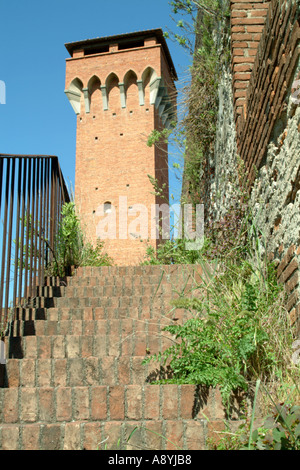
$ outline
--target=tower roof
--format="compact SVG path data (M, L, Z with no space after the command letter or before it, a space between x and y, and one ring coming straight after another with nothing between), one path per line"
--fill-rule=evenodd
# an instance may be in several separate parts
M85 55L109 52L109 45L117 42L119 46L119 50L123 50L138 47L144 47L144 40L148 38L155 37L158 43L162 45L169 67L174 79L178 81L178 78L174 64L167 44L161 28L154 29L123 34L98 38L88 39L64 44L70 55L73 56L73 51L80 49L84 50Z

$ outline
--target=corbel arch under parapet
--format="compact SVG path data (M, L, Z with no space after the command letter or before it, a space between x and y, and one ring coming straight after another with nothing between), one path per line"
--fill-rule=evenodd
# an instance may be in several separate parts
M165 83L163 78L158 76L155 70L151 67L147 67L144 71L142 75L142 80L144 92L145 100L155 107L158 111L160 117L164 126L169 127L174 118L174 112L171 100Z
M155 70L151 67L149 65L144 71L142 75L142 81L144 93L144 97L145 101L150 103L151 104L155 104L155 102L157 91L159 87L160 79L157 74Z
M98 76L94 75L89 79L88 83L88 87L87 85L90 95L92 95L96 90L100 90L101 82L101 81Z
M81 110L81 98L83 94L83 84L81 80L77 77L72 80L72 81L69 86L65 91L65 93L69 99L70 103L74 110L77 115L80 114Z
M156 72L152 67L148 66L143 72L142 75L142 79L144 86L146 86L150 84L150 82L154 80L158 76Z

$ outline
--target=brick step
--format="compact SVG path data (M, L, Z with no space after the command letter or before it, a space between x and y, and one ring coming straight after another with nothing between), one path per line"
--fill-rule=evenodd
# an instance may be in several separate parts
M66 286L43 286L36 289L37 293L32 302L38 302L40 298L65 297L69 298L88 297L117 297L140 296L158 297L164 295L177 295L182 294L191 295L197 295L198 285L188 282L183 285L182 283L178 286L168 283L157 285L148 285L144 284L135 286L129 285L122 286L114 285L109 285L95 286L84 283L80 286L74 286L70 285Z
M124 266L111 266L89 267L80 267L75 270L75 276L71 277L83 277L90 276L95 277L114 276L119 277L126 276L130 276L134 277L139 276L155 275L157 276L163 274L173 276L179 275L178 276L185 279L188 274L202 275L203 269L201 265L183 265L175 264L173 265L158 265ZM210 269L208 265L204 264L204 269Z
M133 296L129 295L125 296L96 296L92 297L88 296L82 297L36 297L27 304L26 308L34 308L38 309L42 308L63 307L77 308L90 307L125 307L130 306L134 307L151 306L159 306L170 303L168 302L179 297L179 293L169 293L167 294L160 294L155 296L145 295Z
M82 277L76 276L70 277L65 285L75 287L85 286L106 287L137 288L144 286L148 287L152 286L156 288L161 286L165 286L169 284L176 287L180 287L183 284L188 283L192 285L197 285L201 284L201 277L190 274L180 277L181 278L164 274L159 275L133 277L129 276L119 277L115 276L97 277L88 276Z
M45 285L49 286L74 285L79 285L80 281L88 279L92 282L96 278L96 285L109 285L113 284L120 285L125 281L126 284L131 279L134 285L139 285L143 283L157 284L159 282L168 282L172 281L177 282L185 281L189 278L201 282L203 271L202 266L198 265L147 265L143 266L113 266L91 267L81 267L76 269L73 276L69 276L61 278L57 277L45 277ZM204 270L210 270L209 265L204 265Z
M203 390L199 387L194 385L177 385L173 384L163 385L136 384L111 386L106 385L65 387L31 387L0 389L0 418L2 424L25 424L42 423L46 424L79 421L118 421L165 420L182 420L186 419L203 420L204 416L213 420L225 418L225 411L220 399L220 393L218 389Z
M166 305L130 306L119 307L117 306L83 307L47 307L21 309L21 308L16 309L13 316L15 324L21 321L32 322L38 320L58 321L69 320L94 320L94 321L113 318L120 319L124 318L141 319L147 319L160 317L177 318L190 318L191 314L188 310L174 308L170 303L166 303ZM30 323L28 323L29 328Z
M195 296L195 290L201 281L201 268L193 266L114 266L98 268L78 268L74 276L65 278L46 278L44 286L36 288L36 296L28 300L27 307L15 309L5 341L7 349L6 364L0 366L0 449L80 450L87 449L174 449L176 444L181 449L205 449L209 428L204 417L216 423L218 431L225 417L218 390L206 391L195 385L149 385L159 379L172 378L172 371L168 362L163 367L158 360L145 365L142 360L149 354L154 354L170 346L176 338L161 329L168 324L179 324L192 316L193 312L183 309L175 309L171 302L183 292L185 296ZM135 429L129 442L128 438Z
M179 293L168 293L168 294L153 296L148 295L130 296L132 295L124 296L96 296L92 297L88 296L84 297L53 297L51 298L43 297L35 298L33 307L37 308L66 307L72 308L97 307L147 307L151 306L155 308L164 305L168 305L173 300L179 298Z
M140 384L152 382L157 379L164 379L172 377L172 373L168 365L162 367L159 362L152 362L145 365L141 363L145 357L141 356L119 356L56 358L41 357L37 358L12 358L8 359L3 371L2 370L3 382L3 388L50 387L69 386L112 385Z
M188 314L186 310L176 309L173 316L167 317L161 316L155 319L111 318L96 320L78 320L74 319L68 320L15 320L10 323L8 333L6 339L8 342L11 337L27 336L84 335L100 335L118 332L119 336L116 341L124 341L126 334L131 336L135 334L157 334L164 327L168 325L178 324L182 324L183 320Z
M225 427L220 420L215 420L208 423L204 420L184 419L179 421L170 419L160 420L152 419L148 420L105 421L99 420L88 422L80 420L71 422L20 424L2 424L0 428L0 450L113 450L119 451L162 450L171 451L190 450L206 450L207 437L212 437L215 429L219 431ZM190 464L190 458L177 456L176 464ZM173 456L173 465L176 463Z
M63 278L45 278L44 286L50 287L81 286L87 285L92 286L108 286L131 287L146 285L147 286L154 286L172 284L176 285L181 284L184 282L196 283L200 284L202 279L202 274L189 272L183 273L176 273L175 275L159 272L160 273L148 275L144 274L137 276L132 276L128 275L120 276L110 275L112 276L90 275L81 276L77 274L76 275Z
M126 320L103 320L105 321L91 322L93 327L97 326L98 330L96 334L59 334L16 336L7 337L5 342L6 354L6 358L43 358L47 357L52 358L101 356L108 355L113 355L117 356L124 355L146 355L148 350L157 353L164 348L171 346L176 338L167 331L162 331L167 322L142 321Z

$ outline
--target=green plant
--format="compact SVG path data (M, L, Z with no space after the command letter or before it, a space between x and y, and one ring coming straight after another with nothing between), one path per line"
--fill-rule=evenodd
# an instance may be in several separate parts
M228 433L220 445L225 448L270 449L299 449L299 410L296 404L299 399L299 391L288 401L280 399L293 383L299 382L299 367L293 365L291 359L293 332L285 306L285 292L277 282L275 266L267 260L268 249L262 233L257 230L248 206L248 195L244 185L248 175L237 155L237 168L238 178L232 182L235 190L229 207L221 219L207 224L205 249L192 255L195 262L216 261L217 268L214 273L203 278L197 298L192 299L181 296L172 306L191 310L191 319L181 325L168 326L164 329L174 335L176 339L171 347L156 355L146 357L144 364L154 359L169 365L173 371L173 378L162 382L189 383L220 387L224 405L229 408L231 394L238 389L250 390L255 382L261 385L260 408L264 416L269 414L270 403L285 403L283 408L276 405L276 415L266 421L262 427L255 429L254 413L249 421L247 417L237 433ZM185 95L186 115L175 131L185 145L185 159L182 202L205 203L211 179L210 157L213 153L218 105L218 78L223 65L228 65L229 55L227 21L228 3L209 0L198 2L186 0L171 1L173 12L191 15L193 26L189 29L195 42L189 40L185 34L186 25L181 19L177 24L183 35L173 35L178 42L192 52L191 80L187 87ZM191 262L183 249L184 245L170 241L155 252L149 249L147 262L151 264ZM151 136L154 145L159 141L159 135ZM254 395L257 399L258 386ZM215 34L218 27L221 34ZM167 136L160 135L161 140Z
M52 253L54 258L47 268L47 275L63 276L71 274L72 267L87 266L96 266L111 265L112 261L108 255L103 250L103 242L98 241L96 247L86 240L81 225L80 220L76 212L76 208L74 202L70 202L63 205L61 213L62 217L58 229L57 235Z
M203 201L203 191L199 189L199 182L206 179L208 182L210 169L209 160L214 147L218 109L218 90L220 73L223 62L229 61L230 50L228 38L228 25L226 21L229 11L229 1L205 0L198 2L187 0L175 0L170 2L171 10L175 15L181 15L181 19L175 21L178 32L166 31L164 36L172 39L185 49L190 55L192 63L189 69L187 84L181 89L180 115L177 121L172 123L171 129L155 130L148 137L147 146L155 145L163 151L165 142L172 142L172 146L177 147L184 158L184 165L182 202L195 204Z
M286 364L283 349L290 352L293 339L287 320L287 314L283 307L282 287L277 284L274 266L266 262L262 265L244 260L235 265L226 258L226 263L219 263L217 271L202 281L200 294L196 299L180 298L172 303L177 307L191 310L193 317L182 325L169 325L164 329L176 337L177 342L163 352L145 359L145 363L153 359L168 362L173 371L173 378L167 382L200 384L214 387L219 386L222 394L224 405L229 406L231 393L239 389L248 390L250 383L258 377L264 381L275 380L278 374ZM278 349L278 321L281 328L287 330L283 342ZM273 311L278 312L278 317L274 318Z
M176 124L177 123L173 122L170 129L169 128L165 128L161 131L154 129L148 137L147 144L147 146L151 147L156 144L161 142L168 143L173 128L174 128Z
M209 240L205 238L203 246L200 250L186 250L186 243L189 241L185 239L172 239L166 241L158 246L155 250L153 246L149 246L146 250L146 255L145 259L142 264L145 265L157 265L164 264L162 265L179 264L195 264L203 259L203 254L207 249L209 245Z
M210 449L218 450L300 450L300 406L293 403L291 399L279 404L275 403L270 393L266 391L273 405L271 412L265 418L258 420L263 423L254 429L255 417L255 401L254 404L250 421L246 417L234 433L228 428L216 444L212 438L209 442ZM256 401L259 384L258 379L255 396ZM294 386L297 390L299 395L298 386Z
M251 443L247 448L250 450L300 450L300 406L293 406L285 404L276 406L272 415L268 416L261 427L255 429L251 435Z
M224 62L228 61L229 52L228 31L228 25L226 19L228 12L228 2L221 2L213 0L205 0L201 2L176 1L170 3L175 14L180 14L186 17L188 21L179 21L177 25L181 31L181 35L175 35L175 39L189 49L192 57L192 65L190 69L190 80L183 93L183 106L186 111L180 125L184 131L186 143L184 155L183 196L183 202L204 203L211 174L210 159L213 153L215 140L218 109L218 90L220 73ZM192 35L192 40L188 39Z

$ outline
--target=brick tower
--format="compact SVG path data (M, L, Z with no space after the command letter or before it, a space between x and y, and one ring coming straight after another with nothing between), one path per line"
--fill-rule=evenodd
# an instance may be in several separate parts
M162 238L155 227L156 207L168 202L169 191L168 184L168 147L164 142L158 146L147 147L147 138L154 129L159 130L169 127L176 114L176 89L174 83L178 78L161 28L115 36L86 40L65 45L71 57L66 60L66 94L77 116L76 168L75 185L75 201L89 239L95 243L98 238L105 240L105 249L118 265L130 265L139 263L144 258L147 241L156 249ZM163 188L163 192L154 194L154 190L148 175L156 179L159 187Z

